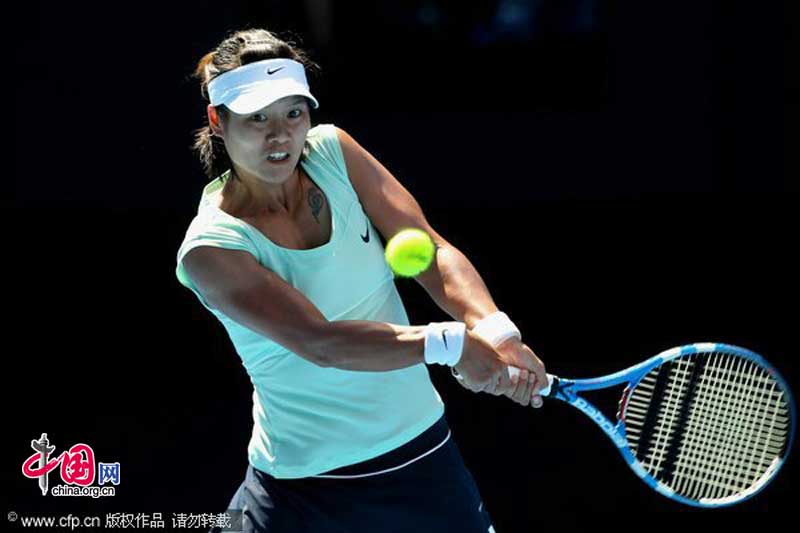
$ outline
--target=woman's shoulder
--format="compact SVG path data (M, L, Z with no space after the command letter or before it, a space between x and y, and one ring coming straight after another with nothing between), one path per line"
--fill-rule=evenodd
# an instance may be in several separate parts
M310 141L323 142L327 140L338 140L337 129L336 125L329 123L319 124L314 126L308 131L307 138Z
M307 136L307 141L310 151L310 156L318 156L330 164L332 164L340 171L344 171L345 167L344 158L338 135L338 127L333 124L327 123L325 124L318 124L309 130Z

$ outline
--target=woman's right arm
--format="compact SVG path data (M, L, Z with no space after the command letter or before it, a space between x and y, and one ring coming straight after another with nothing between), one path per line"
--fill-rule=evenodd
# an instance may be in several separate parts
M249 252L206 246L200 246L187 253L183 260L184 269L202 296L209 304L240 324L273 340L298 355L320 366L357 371L386 371L404 368L425 362L424 355L425 326L409 326L362 320L328 321L312 302L276 274L260 265ZM470 374L475 382L494 383L505 367L494 350L476 336L468 333L459 367Z

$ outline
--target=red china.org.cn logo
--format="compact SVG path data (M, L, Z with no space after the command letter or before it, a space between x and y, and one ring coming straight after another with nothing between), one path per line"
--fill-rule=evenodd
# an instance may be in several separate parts
M38 479L38 484L43 496L49 492L49 473L60 465L60 472L61 480L66 484L53 486L50 491L53 496L85 496L98 497L115 495L115 487L120 481L120 463L98 463L95 469L94 452L88 444L79 443L74 445L56 457L51 459L51 455L56 451L56 447L50 445L46 433L42 433L40 439L31 441L31 448L36 452L25 461L22 466L22 474L31 479ZM97 477L98 486L92 486ZM114 486L102 486L110 483Z

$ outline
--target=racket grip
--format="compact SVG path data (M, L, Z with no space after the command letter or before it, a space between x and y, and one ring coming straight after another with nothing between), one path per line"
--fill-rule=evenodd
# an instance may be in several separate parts
M542 388L539 392L539 396L545 397L549 395L552 384L555 377L551 374L547 374L548 383L546 387ZM520 368L512 366L507 366L509 378L520 375ZM450 369L452 374L456 379L464 381L464 379L457 371L454 367Z
M549 395L551 386L553 382L553 375L547 374L548 383L544 388L540 389L539 394L540 396L545 397ZM513 366L507 366L508 372L510 378L514 378L520 374L520 368Z

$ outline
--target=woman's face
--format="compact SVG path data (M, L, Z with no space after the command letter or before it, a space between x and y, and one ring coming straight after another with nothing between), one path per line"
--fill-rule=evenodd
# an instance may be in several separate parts
M291 177L300 159L310 125L310 120L307 99L302 96L287 96L256 112L243 115L228 112L226 121L221 125L214 107L209 105L209 121L214 132L223 137L227 152L240 176L244 174L260 181L273 184L281 184ZM277 161L267 156L279 152L289 153L287 158Z

